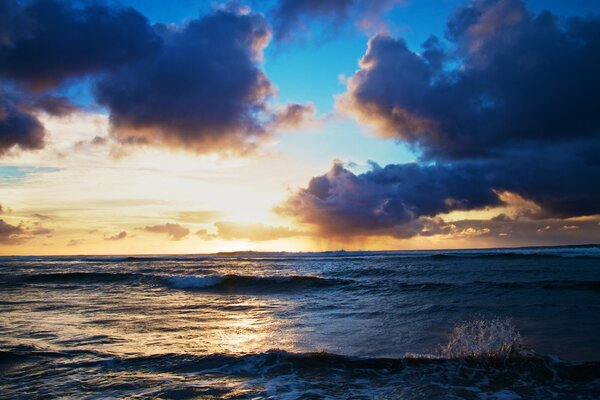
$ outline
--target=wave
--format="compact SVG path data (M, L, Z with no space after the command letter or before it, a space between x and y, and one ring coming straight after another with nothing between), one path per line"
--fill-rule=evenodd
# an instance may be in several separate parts
M176 372L224 371L242 373L266 371L275 372L277 367L288 369L292 366L295 371L323 371L327 369L346 370L379 370L387 372L400 371L407 368L416 368L430 366L445 366L500 367L528 369L533 372L543 367L542 373L547 374L548 369L554 370L561 369L560 375L581 380L589 380L600 379L600 361L567 361L551 355L537 354L533 352L509 357L465 357L419 354L408 354L399 358L374 358L343 355L321 351L307 352L293 352L277 349L270 350L260 353L232 354L222 353L202 355L179 353L172 353L138 356L121 356L88 350L47 350L28 345L24 345L0 351L0 364L9 364L37 358L81 360L86 366L91 366L95 363L122 368L138 368ZM70 365L75 368L81 365Z
M596 259L600 258L600 253L581 253L577 254L573 253L543 253L545 252L535 253L507 252L503 252L501 253L444 253L430 254L424 257L441 260L456 259L487 259L508 260L531 259Z
M142 279L145 275L141 274L129 273L97 272L59 272L55 273L43 273L21 276L15 280L25 283L75 283L80 282L84 283L97 282L124 282Z
M260 276L238 275L233 274L200 276L192 275L172 275L168 276L152 274L105 272L58 272L54 273L42 273L15 277L7 280L14 284L82 284L139 283L160 285L176 289L208 290L217 291L283 291L330 287L349 284L351 280L331 279L317 276L301 275L269 276Z
M175 288L186 289L206 289L221 290L252 289L263 290L267 289L278 290L285 290L328 287L350 283L350 281L337 279L330 279L317 276L296 275L286 276L254 276L230 274L226 275L193 276L172 276L164 278Z
M7 398L30 398L33 392L36 396L52 398L58 393L65 397L172 398L253 398L286 399L309 398L375 398L398 399L445 398L597 398L600 391L600 362L567 362L554 357L535 354L507 359L452 359L410 355L400 358L362 358L323 352L309 352L297 353L279 350L247 354L162 354L138 356L119 356L112 354L74 350L49 351L22 348L15 350L0 351L0 369L3 373L2 382L3 392ZM85 386L81 382L80 375L85 377Z
M523 282L489 282L475 281L474 284L482 284L499 288L507 288L524 289L533 288L547 290L589 290L596 291L600 290L600 281L582 281L560 280L541 280L543 281Z
M164 286L176 289L222 291L234 292L239 291L260 291L264 292L285 291L334 287L361 287L360 282L349 279L329 278L307 275L257 276L232 274L199 276L195 275L163 275L139 273L113 272L64 272L42 273L13 277L4 280L9 284L70 284L146 284ZM507 290L511 289L534 290L577 290L600 291L600 281L592 280L550 280L528 281L487 281L479 280L467 282L442 282L436 281L414 282L392 281L386 280L384 284L396 290L425 292L429 291L438 292L469 289L492 289Z

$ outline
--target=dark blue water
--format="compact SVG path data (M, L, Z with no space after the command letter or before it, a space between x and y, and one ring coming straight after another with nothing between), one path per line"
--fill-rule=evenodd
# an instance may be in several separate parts
M240 398L354 398L411 399L426 398L505 399L532 398L600 398L600 247L470 251L279 254L250 253L204 256L121 257L0 257L0 398ZM499 355L487 350L501 343L518 343L518 351ZM480 343L470 354L460 352L451 344Z

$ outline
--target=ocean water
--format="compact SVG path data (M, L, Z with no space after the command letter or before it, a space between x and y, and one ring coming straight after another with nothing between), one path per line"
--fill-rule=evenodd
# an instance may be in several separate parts
M600 247L574 247L463 251L288 253L246 253L194 256L120 257L0 257L0 398L65 398L332 399L599 399L600 391Z

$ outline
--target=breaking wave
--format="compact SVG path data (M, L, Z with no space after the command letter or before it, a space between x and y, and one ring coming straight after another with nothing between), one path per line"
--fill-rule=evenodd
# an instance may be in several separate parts
M163 275L148 273L107 272L53 272L7 277L3 280L8 284L53 284L57 285L66 284L124 284L128 283L158 285L177 289L206 290L226 290L230 291L241 290L295 290L315 288L342 287L360 287L360 282L350 279L338 279L307 275L257 276L232 274L199 276L195 275ZM420 282L388 281L384 284L401 291L440 292L469 289L482 290L496 289L501 290L512 289L535 290L571 290L600 291L600 281L592 280L550 280L528 281L484 281L478 280L467 282L448 282L426 281ZM385 270L373 270L370 275L375 273L383 275L390 274Z
M44 273L25 275L14 279L14 281L18 281L26 283L74 283L79 282L86 283L94 282L98 283L105 282L130 282L133 280L138 280L144 277L144 274L127 273L105 272L58 272L54 273Z
M266 291L295 290L330 287L352 283L350 280L336 279L330 279L317 276L304 275L278 276L261 276L239 275L234 274L201 276L191 275L173 275L169 276L153 274L104 272L59 272L55 273L43 273L20 276L7 279L10 284L53 284L58 285L65 284L69 285L76 284L127 284L138 283L165 286L170 288L179 289L225 291L247 290Z
M171 276L165 278L173 287L183 289L222 289L226 290L243 289L295 289L328 287L350 283L349 281L337 279L331 279L315 276L291 275L293 276L252 276L228 274L230 275L194 276Z
M22 374L22 383L35 386L37 395L50 397L57 393L69 397L95 397L117 392L120 397L181 398L258 398L281 399L314 398L379 398L402 399L443 398L594 398L599 393L600 362L573 363L547 356L532 354L499 360L495 358L450 358L432 357L372 358L352 357L324 352L295 353L279 350L248 354L212 354L208 355L172 354L120 357L108 354L73 350L59 351L46 351L23 347L0 353L0 365L12 374ZM79 380L68 375L71 370L97 371L97 377L87 378L83 388ZM20 392L9 384L4 387L6 396ZM107 385L106 374L119 382ZM49 384L40 386L37 380L46 378ZM48 367L52 365L61 365L56 370Z
M510 319L505 319L496 318L492 319L480 319L459 323L453 329L447 344L439 348L439 353L444 357L450 359L488 359L501 360L511 358L523 357L526 353L523 347L521 336Z

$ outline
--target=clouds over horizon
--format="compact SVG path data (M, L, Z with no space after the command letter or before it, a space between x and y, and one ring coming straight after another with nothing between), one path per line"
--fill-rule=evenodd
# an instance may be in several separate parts
M600 214L584 218L564 218L550 214L537 204L511 192L503 192L494 188L476 168L469 169L464 166L425 166L414 163L388 165L382 168L372 162L372 170L361 174L354 174L337 160L327 174L312 178L306 188L301 188L275 208L275 212L314 229L312 233L318 237L341 240L357 237L384 236L400 239L435 236L444 240L476 239L480 243L513 245L553 243L576 244L600 237ZM459 211L489 211L496 210L507 210L510 214L500 213L489 219L468 218L445 220L447 216Z
M126 231L122 231L112 236L105 237L104 240L115 241L126 239L128 235Z
M25 229L20 225L11 225L0 218L0 244L18 244L25 240L23 236L25 233Z
M155 225L138 228L139 230L151 233L166 234L170 240L178 241L184 238L189 235L190 231L189 229L184 227L179 224L175 223L166 223L161 225Z
M482 176L452 167L422 166L415 163L399 165L388 165L384 169L373 163L373 170L356 176L337 160L328 173L311 179L307 188L301 189L276 208L276 213L293 218L299 222L315 225L322 236L349 236L375 234L381 234L401 238L407 238L415 235L422 229L419 219L457 210L470 210L503 204Z
M16 224L7 222L3 219L0 219L0 245L20 245L38 236L43 236L49 239L55 230L43 226L42 221L46 221L50 219L49 217L38 214L33 214L28 222L20 221ZM12 210L1 205L0 206L0 215L5 214L11 214Z
M540 206L538 218L568 218L600 214L600 163L597 156L600 152L600 79L594 67L600 63L600 16L561 18L548 12L534 15L518 0L482 0L472 2L454 12L448 20L446 42L432 36L425 42L421 52L411 51L403 40L380 34L373 37L356 73L348 79L347 92L338 98L338 107L375 130L380 136L408 144L420 155L418 164L392 164L357 176L337 162L329 173L311 179L307 187L292 194L277 210L282 214L314 226L323 234L350 236L371 233L403 238L419 235L427 218L453 211L483 209L501 205L500 192L512 192Z

